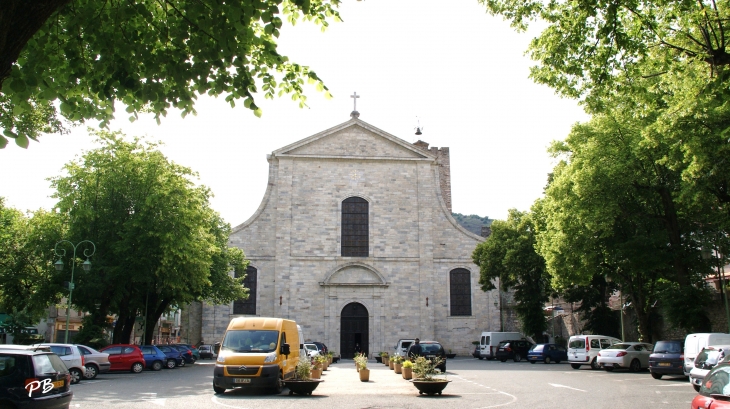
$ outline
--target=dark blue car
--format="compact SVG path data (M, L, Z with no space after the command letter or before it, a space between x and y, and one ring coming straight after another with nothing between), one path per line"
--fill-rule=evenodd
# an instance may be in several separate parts
M551 362L559 363L562 361L567 361L567 350L562 346L555 344L536 344L528 351L527 358L531 364L541 361L547 364Z
M184 366L185 362L183 358L182 353L175 348L169 345L157 345L158 349L159 349L168 357L167 366L170 369L174 368L177 366Z
M170 368L174 368L177 364L175 356L170 357L158 347L154 345L146 345L139 347L142 351L145 362L145 367L157 371L161 370L163 366Z
M188 347L181 345L170 345L168 346L177 350L182 354L182 358L184 359L184 364L179 366L184 366L185 363L190 364L191 364L195 363L196 359L193 354L191 349Z

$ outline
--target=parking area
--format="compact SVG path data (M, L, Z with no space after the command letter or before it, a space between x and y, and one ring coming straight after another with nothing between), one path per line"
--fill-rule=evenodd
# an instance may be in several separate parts
M370 382L360 382L353 362L347 360L330 366L322 375L323 382L311 396L289 396L287 389L280 395L238 390L228 391L222 395L214 395L212 388L213 362L198 362L193 366L153 373L100 375L97 379L72 386L75 395L71 407L84 408L144 408L157 407L180 408L333 408L443 408L466 409L511 407L516 408L553 408L578 407L615 409L620 408L633 409L638 407L665 408L688 408L695 393L686 379L666 377L661 380L654 380L648 372L633 373L621 371L609 372L586 369L574 370L567 364L537 364L490 361L456 357L447 361L447 378L451 381L442 396L420 396L413 385L381 364L370 361Z

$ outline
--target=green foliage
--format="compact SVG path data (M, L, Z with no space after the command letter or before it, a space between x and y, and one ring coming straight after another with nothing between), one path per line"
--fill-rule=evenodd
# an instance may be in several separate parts
M0 310L10 311L19 306L23 306L22 310L34 317L35 322L42 317L48 305L57 302L65 291L61 286L64 280L53 268L54 257L53 250L55 242L60 239L64 229L61 217L56 213L38 210L29 217L17 210L4 206L4 200L0 197Z
M354 360L355 361L357 366L361 369L367 369L368 360L366 355L363 353L359 353L355 355Z
M487 217L483 217L476 215L463 215L459 213L452 213L452 215L457 222L466 229L471 232L477 235L481 235L481 230L482 226L490 226L494 220Z
M714 297L706 287L688 286L681 287L676 283L662 280L659 291L665 315L670 323L676 328L684 329L689 333L713 332L711 322L705 313L706 309L712 302ZM686 302L690 300L693 302Z
M31 312L26 307L19 310L16 308L12 308L12 312L8 314L8 317L3 324L6 332L12 335L14 344L23 345L28 345L40 342L43 340L43 335L39 334L29 334L26 329L35 325L39 321L39 317Z
M62 117L72 122L99 121L104 128L115 115L115 102L122 102L133 120L141 112L153 112L158 121L172 108L180 110L183 116L195 113L194 105L198 95L224 96L232 107L239 101L259 117L262 112L254 101L254 93L262 92L266 98L288 94L303 107L307 104L303 89L305 82L313 84L329 98L329 92L315 72L288 59L277 51L277 41L283 22L311 21L326 28L330 21L339 21L338 0L274 0L265 2L248 0L214 1L187 0L116 2L97 0L79 0L60 5L29 39L5 34L0 39L0 67L12 66L10 72L0 71L0 124L5 132L0 137L0 148L5 146L9 137L25 148L28 138L36 139L39 133L61 130L56 104ZM10 8L8 13L17 13L21 24L30 23L24 11ZM17 49L22 50L16 60L10 54ZM32 24L26 24L27 29L32 30Z
M115 342L131 333L135 316L146 316L146 339L151 339L154 324L161 315L171 309L194 301L207 300L221 303L247 297L248 290L243 287L242 278L234 279L228 273L235 267L246 267L242 251L228 248L227 241L231 228L209 206L210 193L206 187L192 184L196 174L189 169L171 162L158 151L155 144L143 144L139 140L125 141L119 133L98 132L100 148L85 153L83 157L64 166L67 174L52 179L60 212L70 220L68 236L71 241L91 240L97 245L91 272L77 271L74 302L87 311L95 311L95 325L102 325L108 313L118 314Z
M412 368L414 376L414 379L425 381L433 381L437 379L435 376L441 372L437 367L444 362L444 358L438 357L430 359L419 355L412 363Z
M608 305L609 298L614 291L618 289L616 283L606 281L604 275L595 273L587 285L580 285L566 290L564 294L564 299L568 302L580 304L576 310L585 324L581 331L588 331L594 334L600 334L620 338L620 320L617 312L610 309Z
M74 337L73 343L87 345L93 348L99 349L109 345L109 343L105 335L105 329L106 325L98 325L95 321L93 315L87 315L82 320L82 326L78 333Z
M311 379L311 374L312 366L311 362L307 356L300 356L298 363L295 370L296 379L301 380L307 380Z
M539 339L547 325L543 311L544 305L550 294L550 278L545 267L545 261L535 250L535 221L532 214L510 209L507 221L496 220L492 225L492 234L488 239L477 246L472 255L473 262L480 267L480 284L483 291L495 290L495 281L499 280L500 291L515 289L516 311L522 323L523 330Z

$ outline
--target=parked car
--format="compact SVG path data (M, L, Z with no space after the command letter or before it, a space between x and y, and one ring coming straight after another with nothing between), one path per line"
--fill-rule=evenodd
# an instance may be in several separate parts
M312 358L320 355L320 351L316 344L312 343L304 343L304 347L307 351L308 355Z
M576 335L570 337L568 345L568 359L573 369L578 369L583 365L590 365L591 369L599 369L597 358L599 351L615 344L623 342L617 338L601 335Z
M719 363L730 357L730 345L714 345L703 348L701 352L696 356L693 367L690 372L689 379L695 390L699 392L702 382L711 369L715 367Z
M421 351L420 355L432 360L440 358L442 362L436 367L442 372L446 372L446 354L444 349L439 342L435 341L420 341ZM407 356L411 356L411 348L416 344L412 344L407 352Z
M528 341L523 339L524 340L507 340L500 342L495 353L495 358L503 362L509 359L513 359L516 362L520 362L522 358L527 356L529 351L533 344Z
M490 360L495 359L497 348L501 342L512 339L523 339L524 337L520 332L482 332L480 339L480 355L479 359L483 359L486 358Z
M686 336L684 344L684 371L688 376L694 366L695 359L704 347L714 345L730 345L730 334L720 333L694 333Z
M184 366L186 364L194 364L196 360L195 356L193 354L192 350L188 347L183 345L177 344L170 344L169 347L176 349L180 352L184 361L180 366Z
M613 371L614 369L627 368L634 372L649 368L649 357L651 354L654 346L651 344L636 342L625 342L612 345L600 351L597 357L597 361L600 366L607 371Z
M76 345L80 352L83 356L85 361L85 373L84 375L85 379L95 379L99 373L104 373L109 372L111 365L108 358L108 354L96 350L90 347L83 345Z
M329 351L326 345L323 343L316 341L312 341L318 348L321 353L326 354L329 352Z
M191 352L194 359L193 363L201 358L198 350L195 346L188 344L173 344L171 345L179 346L183 346L188 348Z
M4 348L0 345L0 407L19 408L39 408L68 409L74 393L70 390L71 378L70 373L63 361L54 353L44 348ZM49 384L52 389L46 389Z
M145 362L145 367L154 371L158 371L168 364L168 359L165 353L163 352L157 347L153 345L147 345L139 347L142 351Z
M406 356L409 348L413 343L415 339L400 339L394 347L394 352L391 354L394 356Z
M543 362L547 364L551 362L559 363L562 361L567 361L567 350L563 346L555 344L536 344L530 348L527 354L527 360L532 364L533 364L539 361Z
M165 354L167 359L166 366L168 369L172 369L178 366L185 366L185 361L181 352L177 349L171 346L167 345L159 345L158 348Z
M665 375L670 375L689 376L684 371L684 367L683 340L663 340L656 343L653 351L649 358L649 369L654 379L660 379Z
M50 348L52 352L59 356L68 369L71 376L71 383L76 384L83 380L86 370L85 361L84 357L76 346L72 344L50 343L44 343L40 344L35 344L32 346L46 346Z
M145 367L145 361L141 350L138 346L129 344L114 344L101 349L100 352L104 352L109 354L109 361L111 365L110 370L115 371L126 371L128 370L135 373L141 373Z
M198 349L201 359L215 359L216 355L213 349L213 345L204 345L199 345Z
M716 365L707 375L699 390L699 394L695 397L691 403L691 409L703 409L707 408L718 409L730 409L730 365Z
M472 356L476 358L483 359L480 355L480 348L478 342L476 345L475 343L475 348L472 354Z

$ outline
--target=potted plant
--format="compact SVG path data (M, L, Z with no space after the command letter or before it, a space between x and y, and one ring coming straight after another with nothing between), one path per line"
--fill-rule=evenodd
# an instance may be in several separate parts
M412 378L412 373L413 363L409 360L405 360L402 364L402 377L407 380L413 379Z
M444 362L443 358L428 359L424 357L418 357L413 363L413 369L414 379L410 381L414 384L419 391L419 394L426 394L430 396L436 394L441 395L443 390L448 384L450 381L444 378L436 377L436 375L441 372L436 368Z
M395 360L398 356L397 355L389 359L389 361L388 365L391 370L395 369L394 368Z
M314 358L317 363L317 366L323 371L327 370L328 364L328 359L325 355L320 355Z
M382 359L382 363L386 365L389 365L389 356L387 352L383 352Z
M375 358L377 363L382 363L382 360L383 354L386 352L380 351Z
M285 386L290 389L289 395L293 395L295 393L302 395L311 395L313 390L316 389L320 382L324 381L320 379L311 379L312 365L308 357L301 357L295 370L295 378L284 381Z
M369 374L370 370L367 367L367 356L363 354L357 354L354 359L356 360L359 371L359 375L361 382L369 382Z
M402 365L404 358L400 356L396 356L393 358L394 366L394 370L396 374L401 374L402 372Z

